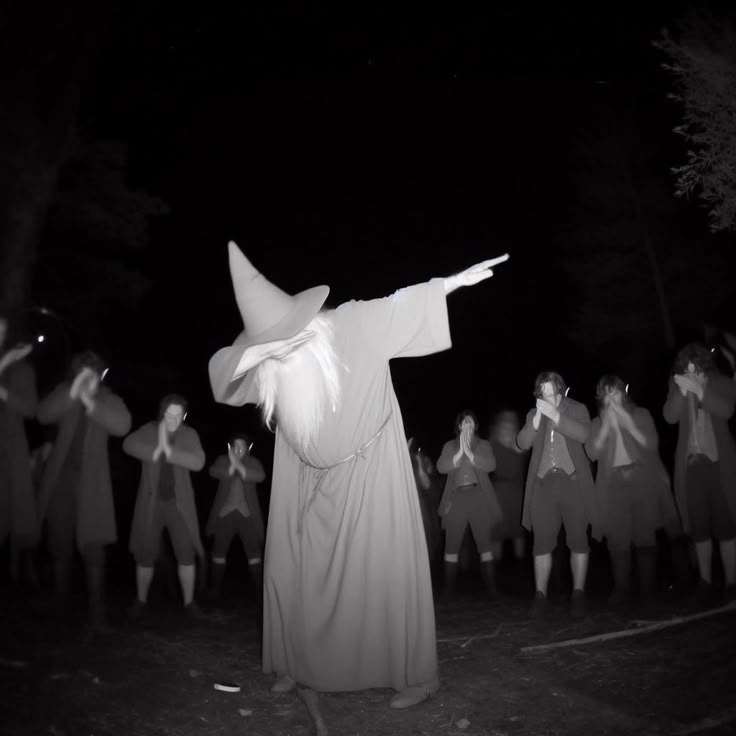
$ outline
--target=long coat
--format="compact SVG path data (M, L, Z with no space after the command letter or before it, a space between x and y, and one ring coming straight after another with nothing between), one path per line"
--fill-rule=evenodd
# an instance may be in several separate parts
M261 540L265 538L264 527L256 485L265 479L265 473L262 465L258 459L250 455L245 455L242 460L246 470L246 476L243 482L243 493L252 521ZM216 524L222 508L229 496L233 479L239 475L230 476L228 472L230 464L229 455L223 454L218 457L210 468L210 475L219 480L217 492L211 510L206 527L206 537L214 534Z
M142 467L130 535L130 550L135 557L144 554L150 541L151 526L158 497L161 462L166 460L153 461L153 454L158 444L159 423L151 421L126 437L123 444L123 451L139 460ZM205 456L197 432L189 426L181 424L172 443L172 453L168 460L173 466L175 502L184 520L192 542L199 557L204 557L190 471L200 471L205 463Z
M424 529L400 409L392 386L389 359L425 355L451 347L443 279L437 279L404 289L384 299L347 302L329 314L333 322L335 348L340 364L341 402L324 416L316 438L300 456L277 428L264 566L263 672L283 673L316 690L341 691L391 687L398 690L437 682L437 658L433 598Z
M658 453L658 434L652 417L649 411L641 407L634 406L630 413L634 424L647 440L647 447L642 447L624 428L620 433L626 451L633 464L640 466L646 478L646 492L654 494L658 498L659 514L658 527L666 528L670 535L679 536L681 532L681 523L671 491L669 475ZM608 494L616 447L616 436L610 432L601 450L596 449L595 441L601 430L601 419L597 416L592 422L590 435L585 444L585 450L591 460L597 463L595 485L597 506L602 533L607 535L607 522L609 498Z
M0 377L0 384L8 391L7 401L0 401L0 545L9 534L12 540L27 545L34 545L38 539L39 529L32 475L30 455L24 420L35 417L38 402L34 369L28 361L19 361L9 366Z
M77 494L77 511L76 530L77 546L81 550L89 543L110 544L117 541L117 535L112 486L110 475L108 452L108 436L122 437L129 431L131 420L130 414L122 399L101 385L96 396L94 411L89 414L83 443L81 479ZM56 387L49 395L40 402L38 409L38 421L43 424L58 424L58 432L42 477L39 495L39 517L43 520L76 431L77 425L85 410L81 402L70 397L70 383L64 382Z
M710 414L718 450L721 483L733 518L736 520L736 444L727 424L733 414L736 401L736 385L722 374L713 374L706 384L702 402L698 402L697 398L691 394L683 396L674 379L670 379L667 398L663 410L664 420L671 424L678 424L678 437L675 455L675 468L674 481L675 497L685 533L689 533L690 527L687 507L686 478L688 446L691 424L691 402L692 409L701 408Z
M559 406L560 418L555 430L565 437L567 446L574 465L578 481L581 485L584 499L586 520L590 524L593 538L599 541L602 537L599 523L592 475L589 462L583 446L589 435L591 423L589 413L585 405L567 397L563 397ZM527 531L532 531L530 510L535 482L544 445L544 439L548 429L549 418L542 414L538 431L533 428L533 418L537 409L532 409L527 413L526 421L517 438L517 443L522 450L532 449L527 475L522 513L522 524Z
M474 467L479 484L483 492L480 497L482 506L477 511L490 516L495 530L502 520L502 514L496 493L490 480L489 473L495 469L495 457L490 442L476 437L473 449L475 460ZM442 497L437 511L442 518L444 528L446 519L450 511L459 476L459 469L454 467L453 458L459 449L459 440L456 438L445 443L437 464L438 472L447 476Z

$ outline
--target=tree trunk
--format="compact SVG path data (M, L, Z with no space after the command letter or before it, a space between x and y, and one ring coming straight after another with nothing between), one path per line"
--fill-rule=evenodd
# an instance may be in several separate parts
M26 89L30 85L42 86L38 75L24 67L24 59L20 58L17 68L24 70L7 85L19 96L4 103L6 123L25 144L14 156L14 172L7 171L9 195L5 201L4 229L0 234L2 257L0 261L0 309L11 318L20 314L31 303L31 282L39 242L43 233L46 217L56 193L59 171L67 157L75 134L77 117L85 82L97 49L109 4L102 2L97 4L88 21L82 21L75 55L66 70L62 70L57 99L48 100L36 89ZM31 42L26 50L26 57L34 56L37 69L39 62L49 67L59 61L48 47L43 51ZM13 45L17 50L19 38L27 40L39 29L31 25L24 28L5 28L5 32L18 34ZM42 37L39 43L51 45L54 39ZM41 124L32 126L33 133L28 135L29 122ZM37 104L29 106L28 99L35 99Z

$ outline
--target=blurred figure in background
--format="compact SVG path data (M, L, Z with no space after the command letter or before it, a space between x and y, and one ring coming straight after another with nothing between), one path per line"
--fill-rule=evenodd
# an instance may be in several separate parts
M491 477L501 509L503 519L492 547L494 559L501 561L503 552L503 543L508 542L512 543L513 556L517 569L526 552L526 532L521 523L524 486L529 458L529 453L518 446L517 437L521 427L519 416L515 410L503 409L495 414L491 422L489 438L496 461L496 467Z
M34 589L39 587L34 562L34 553L38 542L39 531L28 440L24 421L35 417L37 408L37 394L35 372L30 362L26 360L32 349L32 344L13 343L8 320L0 314L0 547L8 539L10 546L10 576L13 583L18 585L23 577Z
M407 443L412 463L417 490L420 503L430 564L433 574L437 574L437 564L441 557L442 539L442 530L437 511L442 491L441 480L431 459L418 443L415 437L410 437Z
M699 577L696 596L700 603L708 603L713 599L712 562L713 538L718 543L724 576L726 599L733 599L736 595L736 446L728 426L736 401L736 384L717 369L711 352L702 343L690 343L681 349L675 358L666 401L663 410L664 419L669 423L678 425L678 437L675 458L675 497L685 531L694 541Z

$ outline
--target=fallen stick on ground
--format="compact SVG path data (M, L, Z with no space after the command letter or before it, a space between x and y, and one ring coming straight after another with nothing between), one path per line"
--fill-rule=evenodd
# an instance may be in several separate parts
M437 643L446 643L465 642L460 646L463 648L476 639L488 639L497 637L503 627L503 623L500 623L494 632L489 634L480 634L468 636L454 637L449 638L437 639Z
M729 611L736 610L736 600L720 607L684 616L675 617L671 619L650 624L642 627L622 630L581 638L564 640L545 644L522 647L520 651L525 652L535 652L570 646L575 646L633 636L678 625L705 618Z
M297 691L299 696L305 704L311 717L316 729L317 736L328 736L328 730L323 717L319 709L319 698L317 693L310 689L306 689L298 688Z

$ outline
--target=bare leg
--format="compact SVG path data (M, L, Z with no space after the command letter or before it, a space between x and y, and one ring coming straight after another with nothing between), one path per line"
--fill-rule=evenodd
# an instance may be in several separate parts
M699 572L700 579L708 584L712 582L711 568L712 556L712 541L708 539L700 542L695 542L695 550Z
M534 556L534 567L535 587L536 591L542 592L546 597L552 566L552 554L548 553Z
M573 590L584 590L588 567L589 553L577 553L571 551L570 558L570 564L573 580Z
M154 567L148 567L140 565L137 565L136 570L136 576L137 598L140 603L146 604L147 602L150 587L154 574Z
M196 568L194 564L190 565L186 565L178 564L178 574L185 606L187 606L192 603L194 594L195 578Z

